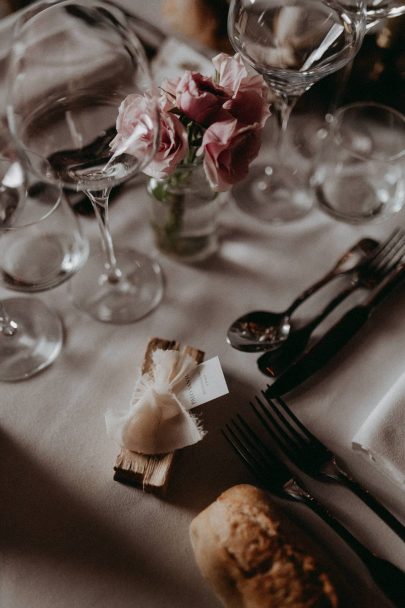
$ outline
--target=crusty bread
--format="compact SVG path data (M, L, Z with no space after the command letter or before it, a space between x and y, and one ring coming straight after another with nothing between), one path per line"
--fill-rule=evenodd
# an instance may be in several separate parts
M337 608L339 604L336 592L326 569L319 558L319 548L273 504L266 493L250 485L237 485L224 492L219 498L193 519L190 528L191 541L197 563L203 575L212 585L214 590L227 608Z

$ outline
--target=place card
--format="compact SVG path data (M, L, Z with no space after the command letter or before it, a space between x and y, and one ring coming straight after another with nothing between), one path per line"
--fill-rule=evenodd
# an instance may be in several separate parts
M229 392L221 366L218 356L211 359L198 365L193 372L191 376L187 374L184 380L184 386L180 386L177 391L177 395L180 401L185 404L186 409L190 409L196 407L226 394Z

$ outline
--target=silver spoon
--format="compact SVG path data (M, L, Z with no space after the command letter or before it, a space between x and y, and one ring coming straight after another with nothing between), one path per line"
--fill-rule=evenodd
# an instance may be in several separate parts
M354 271L363 263L365 259L379 244L376 240L369 238L363 238L347 251L342 256L331 270L319 280L301 293L290 305L286 310L281 312L261 311L253 311L242 316L232 323L227 332L227 341L235 349L247 352L257 352L275 349L288 338L291 327L291 315L304 301L334 278L348 274Z

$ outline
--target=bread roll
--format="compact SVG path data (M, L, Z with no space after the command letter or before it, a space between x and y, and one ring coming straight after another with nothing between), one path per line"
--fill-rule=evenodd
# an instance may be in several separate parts
M197 563L203 575L212 585L217 594L227 608L337 608L339 604L336 592L328 574L318 556L319 552L310 539L284 515L276 507L264 492L250 485L237 485L224 492L219 498L193 519L190 528L191 541Z

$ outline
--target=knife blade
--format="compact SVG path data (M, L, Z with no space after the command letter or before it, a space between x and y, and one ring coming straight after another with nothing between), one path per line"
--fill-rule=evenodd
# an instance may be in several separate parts
M361 329L384 299L405 280L405 264L401 263L383 282L364 303L354 306L321 337L318 342L297 361L293 364L271 385L266 389L266 395L270 398L283 395L300 385L327 364Z

